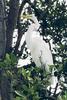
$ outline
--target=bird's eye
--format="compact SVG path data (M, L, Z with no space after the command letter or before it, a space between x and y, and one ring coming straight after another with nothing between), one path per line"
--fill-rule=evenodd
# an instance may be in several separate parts
M33 23L36 23L31 19L29 20Z

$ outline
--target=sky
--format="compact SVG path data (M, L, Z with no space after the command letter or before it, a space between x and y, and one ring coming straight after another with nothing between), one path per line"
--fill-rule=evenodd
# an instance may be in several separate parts
M66 1L66 5L67 4L67 0L65 0L63 1ZM59 0L61 3L63 0Z

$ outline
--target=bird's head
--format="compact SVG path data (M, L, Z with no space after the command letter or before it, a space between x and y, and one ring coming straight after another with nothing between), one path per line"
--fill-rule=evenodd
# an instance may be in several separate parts
M34 24L35 30L38 30L40 26L40 25L35 15L33 14L28 14L30 15L26 14L28 15L22 15L23 19L27 19L31 20L32 24Z

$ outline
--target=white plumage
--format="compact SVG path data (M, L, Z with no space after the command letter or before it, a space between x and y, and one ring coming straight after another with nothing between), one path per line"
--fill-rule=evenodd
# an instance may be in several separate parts
M33 14L31 18L31 19L34 23L31 24L28 29L26 33L25 32L25 37L28 49L30 49L31 54L32 58L35 63L37 67L43 67L47 70L45 71L49 71L49 65L53 65L53 61L51 51L49 48L49 44L44 41L39 34L40 33L36 30L38 30L40 25L37 19Z
M53 60L51 51L49 47L49 43L46 43L42 38L40 35L40 32L39 34L38 30L40 26L40 25L37 19L33 14L31 18L31 19L34 23L31 24L28 29L26 33L25 34L25 38L27 46L31 53L32 58L35 63L37 67L44 67L47 72L50 72L49 67L51 65L53 65ZM50 86L47 87L48 91L51 86L51 92L54 93L56 85L58 81L57 77L54 76L54 67L52 70L52 75L49 81L50 82ZM59 86L57 92L59 92L60 91Z

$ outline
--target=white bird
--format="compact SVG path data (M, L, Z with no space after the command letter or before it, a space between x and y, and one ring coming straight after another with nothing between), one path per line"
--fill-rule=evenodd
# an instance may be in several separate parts
M47 72L49 72L49 65L53 65L53 60L51 50L49 48L49 43L47 43L43 40L39 34L38 30L40 26L40 25L36 17L34 16L36 15L31 15L33 16L29 18L35 23L33 23L31 24L28 29L26 33L25 34L25 38L27 46L31 53L32 58L35 63L37 67L44 67Z
M52 54L49 46L49 43L46 43L42 38L40 35L40 32L39 34L38 30L40 26L40 25L37 19L33 14L32 17L29 17L33 22L29 27L26 33L25 34L25 38L27 46L31 53L32 58L35 63L37 67L41 67L46 68L44 69L48 72L50 72L49 68L51 66L49 65L54 65L53 62ZM52 72L49 82L50 82L50 86L47 87L48 91L51 86L51 92L53 93L55 90L56 85L58 82L57 76L56 78L54 75L54 69L53 67ZM59 92L58 90L57 92ZM59 90L59 87L58 88Z

